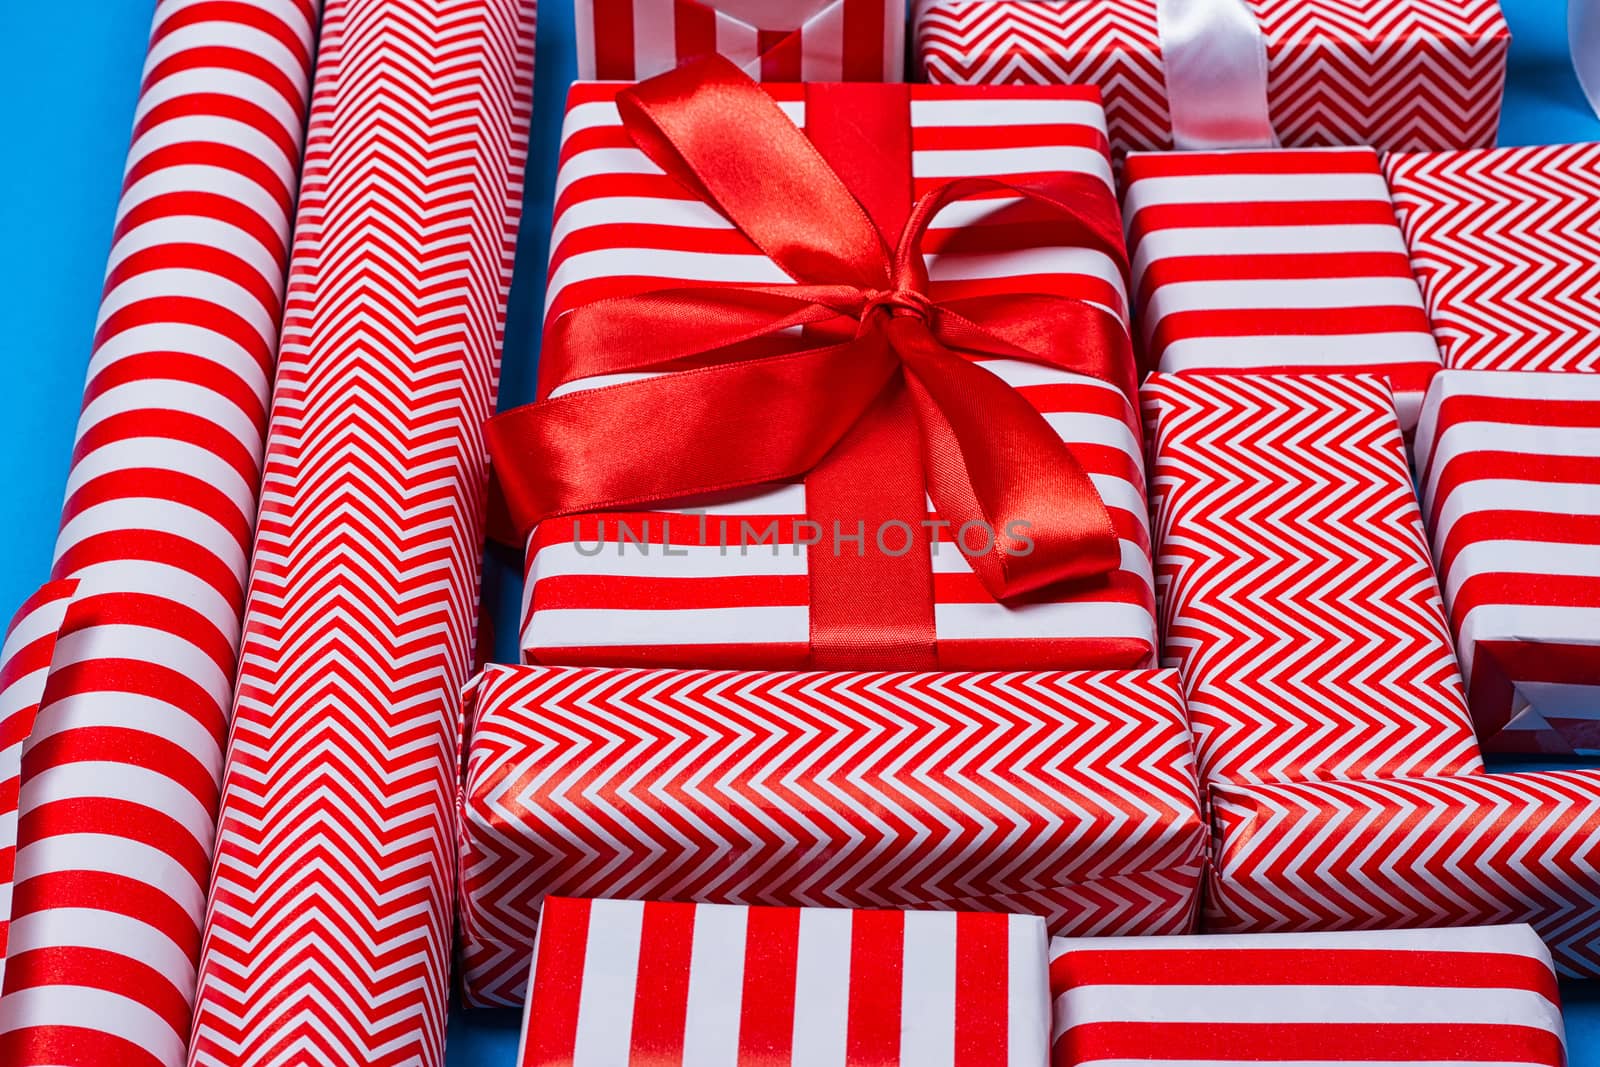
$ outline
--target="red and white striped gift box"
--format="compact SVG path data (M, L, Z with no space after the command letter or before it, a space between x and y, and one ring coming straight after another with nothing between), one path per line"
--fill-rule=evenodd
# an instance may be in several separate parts
M638 1062L681 1065L783 1063L801 1067L864 1063L910 1067L953 1064L975 1067L1043 1067L1047 1054L1049 1007L1044 923L1036 916L950 912L862 911L551 898L544 906L520 1051L519 1067L601 1067Z
M1396 154L1386 157L1385 171L1445 366L1469 370L1600 371L1600 143L1452 152Z
M576 29L579 77L586 80L643 80L710 53L724 55L756 80L783 82L899 82L904 79L906 0L576 0Z
M1562 975L1600 978L1600 801L1600 771L1584 770L1224 786L1211 789L1215 841L1206 890L1205 929L1227 933L1391 929L1526 922L1540 933Z
M1521 924L1457 929L1161 938L1054 939L1050 948L1050 982L1054 1005L1051 1061L1055 1067L1108 1063L1236 1065L1357 1062L1564 1067L1564 1033L1559 994L1549 952L1531 928Z
M700 502L702 506L545 521L529 537L522 650L531 662L792 668L809 665L809 588L801 522L808 515L805 485L789 484ZM1103 581L1045 591L1018 605L1000 605L989 596L946 527L931 554L938 665L952 669L1049 667L1132 668L1149 664L1156 642L1138 422L1132 401L1121 389L1099 380L1018 360L990 360L979 364L1011 383L1071 445L1109 510L1121 544L1121 567ZM627 137L614 104L617 86L578 84L570 97L557 184L546 322L573 306L692 281L780 283L790 279L727 220L657 168ZM961 176L1021 178L1064 171L1111 180L1101 111L1093 90L1075 88L1000 90L915 86L881 89L909 95L913 196ZM940 213L925 244L935 300L1012 290L1080 297L1125 316L1126 299L1118 265L1100 253L1052 242L1061 230L1012 197L953 204ZM765 87L794 122L805 124L806 87L770 85ZM777 544L739 548L743 527L760 535L772 527ZM607 383L593 378L563 384L552 396Z
M1417 466L1427 520L1479 736L1487 748L1501 751L1600 754L1600 375L1449 370L1437 376L1427 398L1416 444Z
M1441 363L1375 154L1371 148L1136 154L1126 160L1124 206L1133 265L1135 314L1147 366L1165 371L1267 371L1376 373L1389 378L1405 428L1413 427L1424 390Z
M1269 117L1283 145L1372 144L1382 149L1461 148L1492 145L1498 124L1509 34L1497 0L1249 0L1265 39ZM923 0L917 21L915 66L932 82L970 84L1094 84L1105 94L1112 141L1117 150L1169 148L1173 145L1158 0Z
M1165 663L1179 668L1195 733L1203 783L1471 773L1482 769L1390 394L1383 382L1368 376L1199 376L1152 375L1143 391L1153 455L1151 468Z
M475 1005L519 1002L540 904L547 894L810 906L964 908L1039 913L1055 932L1179 934L1191 930L1206 832L1199 811L1191 745L1176 676L1166 671L983 674L783 673L492 666L479 681L463 799L460 907L464 988Z

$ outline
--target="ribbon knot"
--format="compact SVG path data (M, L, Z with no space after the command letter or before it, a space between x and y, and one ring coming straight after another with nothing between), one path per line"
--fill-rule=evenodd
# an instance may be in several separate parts
M953 529L975 524L991 533L989 551L965 557L990 594L1001 601L1065 580L1102 576L1120 566L1120 547L1108 513L1080 462L1039 412L982 361L1019 360L1100 378L1132 394L1130 341L1119 317L1103 306L1057 292L1000 291L993 283L966 286L929 279L927 239L940 210L959 201L987 201L1005 233L1028 233L1029 247L1062 245L1100 253L1127 277L1119 214L1106 182L1090 175L1057 173L1034 180L956 179L919 198L892 246L822 155L761 88L725 60L713 56L620 92L617 106L630 137L653 162L722 215L793 280L792 284L681 285L598 301L559 314L547 328L541 365L542 400L490 420L489 444L504 499L521 539L543 519L683 500L746 486L808 478L857 427L879 417L891 392L904 388L908 447L919 452L927 495ZM584 389L585 378L626 375L622 383ZM914 522L922 520L920 491L911 495Z

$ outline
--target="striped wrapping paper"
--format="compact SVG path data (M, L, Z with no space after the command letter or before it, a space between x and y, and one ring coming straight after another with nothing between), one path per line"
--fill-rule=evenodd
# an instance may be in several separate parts
M1384 150L1486 146L1495 142L1510 35L1497 0L1248 0L1265 38L1270 119L1282 145L1373 144ZM1173 147L1160 12L1169 8L1178 20L1204 6L1160 0L920 0L913 69L931 82L970 84L1093 84L1105 94L1113 146L1118 150Z
M46 583L19 607L0 645L0 979L3 979L7 949L15 852L21 764L24 743L32 730L45 685L57 635L77 585L76 579Z
M700 501L701 506L545 521L529 537L522 650L531 662L795 668L809 663L805 486L790 484ZM946 528L933 537L934 609L938 664L948 669L1147 666L1155 637L1138 420L1131 400L1117 386L1018 360L981 363L1015 387L1071 445L1109 509L1121 543L1122 567L1103 582L1045 592L1018 606L1000 606L989 597ZM578 84L570 97L558 176L546 323L573 306L693 280L768 283L790 280L727 221L650 163L622 130L613 100L617 86ZM991 90L910 86L914 196L957 176L1025 176L1064 170L1111 180L1101 110L1091 89ZM1052 226L1011 199L955 204L941 212L926 243L934 300L1009 290L1079 296L1123 315L1126 301L1119 269L1109 258L1075 247L1050 244ZM804 87L767 85L792 120L804 122ZM590 378L560 386L552 396L604 383Z
M22 756L11 953L0 1004L0 1060L8 1064L181 1064L185 1056L240 624L305 116L317 0L161 1L156 7L66 494L52 577L77 581L76 596L63 619L30 741Z
M550 894L774 905L1000 910L1040 914L1054 932L1078 934L1177 934L1192 930L1207 834L1199 807L1191 743L1176 675L1168 671L887 674L637 670L495 666L479 679L463 800L461 867L462 980L469 1004L511 1006L521 1001L541 903Z
M1446 367L1474 370L1600 371L1600 143L1502 148L1477 151L1395 154L1385 157L1385 172Z
M1427 519L1479 735L1486 748L1502 751L1600 755L1600 375L1449 370L1437 376L1427 398L1417 439L1417 465Z
M906 0L575 0L579 78L587 80L642 80L707 54L722 54L756 80L783 82L900 81L904 78Z
M1348 933L1052 940L1049 979L1054 1000L1052 1067L1115 1063L1201 1067L1354 1062L1501 1067L1518 1064L1564 1067L1564 1029L1556 980L1547 948L1527 925Z
M1046 1060L1049 1017L1044 921L1031 915L787 908L551 898L544 907L518 1067L611 1067L622 1063L685 1064L784 1063L804 1067L855 1063L915 1067L1040 1067Z
M1559 972L1568 977L1600 978L1600 770L1585 770L1350 781L1217 786L1212 791L1214 846L1206 893L1205 929L1223 933L1398 929L1527 922L1544 938Z
M530 117L534 9L520 0L330 0L325 9L263 489L190 1063L250 1067L278 1063L438 1066L442 1062L452 897L452 811L458 777L460 690L472 661L486 484L482 422L493 412Z
M1482 769L1389 390L1378 378L1357 376L1227 376L1153 375L1143 389L1152 449L1151 482L1158 544L1156 568L1162 603L1163 661L1181 673L1204 783L1471 773Z
M1165 371L1268 371L1376 373L1389 377L1405 429L1413 428L1423 394L1440 361L1375 153L1369 148L1312 150L1134 154L1126 159L1124 207L1133 262L1136 316L1147 366Z

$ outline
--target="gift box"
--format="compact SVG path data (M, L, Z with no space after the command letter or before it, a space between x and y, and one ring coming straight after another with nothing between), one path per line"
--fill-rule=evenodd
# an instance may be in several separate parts
M528 538L522 651L530 662L609 665L935 669L1134 668L1150 664L1155 638L1140 448L1125 320L1124 264L1101 113L1093 90L860 85L742 86L719 70L715 86L685 71L677 84L689 98L731 92L752 115L734 120L711 167L733 157L755 174L811 174L780 209L746 206L737 223L705 201L692 172L663 177L654 130L622 126L615 85L573 87L558 177L540 401L528 409L537 427L508 412L490 425L496 470L510 498L550 497L592 485L596 506L544 507ZM870 352L801 383L790 376L830 355L810 350L766 360L775 347L840 336L838 326L790 315L790 291L819 292L846 316L843 334L872 349L880 327L897 333L892 346L934 346L947 381L916 403L967 405L963 414L906 411L907 378L851 382L872 367ZM828 192L835 206L801 228L808 239L839 243L831 227L873 216L855 242L901 247L898 272L926 264L928 278L879 279L840 294L841 279L885 270L873 262L806 275L813 262L779 266L749 234ZM697 368L695 377L637 370L654 354L610 355L646 336L674 354L693 345L721 318L736 324L722 350L750 354L748 366ZM1001 570L1098 560L1095 572L996 587L989 569L1005 543ZM1006 521L971 503L966 480L978 476L1028 504ZM1101 549L1047 549L1045 526L1077 529L1082 523L1105 530ZM713 405L698 382L722 383L741 372L762 379ZM686 291L708 311L666 321ZM806 456L785 467L768 454L791 445ZM914 441L959 426L967 441ZM611 405L585 421L563 405ZM692 474L715 493L672 490ZM912 197L933 210L907 220ZM628 306L643 325L615 326ZM518 479L552 483L516 493ZM794 319L804 330L770 333ZM1076 210L1097 213L1087 229Z
M1163 671L988 674L774 673L494 666L478 681L461 816L461 975L469 1004L512 1005L521 1001L539 908L549 894L792 906L909 907L1041 914L1055 932L1177 934L1191 930L1206 833L1199 811L1189 735L1174 673Z
M1562 1067L1566 1060L1559 994L1548 951L1531 928L1520 924L1457 929L1161 938L1053 939L1050 948L1050 987L1054 1000L1053 1067L1096 1063L1257 1064L1263 1062L1335 1062L1529 1064Z
M553 898L545 902L520 1050L519 1067L602 1067L631 1062L748 1064L783 1063L801 1067L862 1063L917 1067L941 1063L1045 1064L1048 1049L1049 1010L1044 923L1036 916L947 912L864 911Z
M1224 0L1182 5L1152 0L922 0L917 23L915 64L930 81L942 83L1086 83L1098 86L1106 98L1112 141L1117 150L1266 145L1274 135L1282 145L1371 144L1383 150L1492 146L1497 131L1509 34L1496 0L1248 0Z
M1396 153L1385 158L1385 171L1445 366L1458 369L1524 371L1600 371L1600 241L1600 143L1430 153Z
M1477 729L1485 748L1501 751L1600 754L1600 375L1450 370L1437 376L1429 393L1417 439L1417 466L1424 508Z
M1204 783L1471 773L1482 769L1405 456L1398 419L1386 384L1371 376L1159 375L1148 379L1143 398L1150 429L1158 585L1162 595L1163 662L1180 670Z
M1588 770L1212 787L1214 848L1206 895L1206 929L1224 933L1382 929L1527 922L1548 944L1558 971L1572 977L1600 977L1600 870L1593 845L1600 830L1600 772Z
M714 53L727 57L754 79L779 82L830 81L898 82L904 79L906 0L576 0L575 11L579 78L632 81L660 74L695 58Z
M1135 308L1145 365L1165 371L1269 371L1374 373L1388 377L1405 427L1413 428L1423 394L1441 363L1374 150L1365 148L1138 154L1126 159L1124 206L1132 258Z

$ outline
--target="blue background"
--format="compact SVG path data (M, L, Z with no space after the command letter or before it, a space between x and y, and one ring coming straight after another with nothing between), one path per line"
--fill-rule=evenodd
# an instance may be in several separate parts
M0 234L8 253L0 262L0 521L0 616L5 617L47 575L92 334L152 7L148 0L7 3L5 26L11 50L0 72L12 132L0 183ZM546 0L539 13L534 127L525 208L506 342L501 403L513 405L531 400L556 149L565 89L576 73L569 0ZM1565 0L1502 0L1513 31L1510 76L1501 131L1501 143L1520 144L1600 140L1600 122L1589 112L1568 62L1565 35ZM482 1013L452 1019L449 1064L508 1067L515 1062L516 1018L509 1013ZM1600 982L1564 985L1573 1067L1600 1067ZM503 637L515 633L513 575L506 560L492 559L485 591Z

